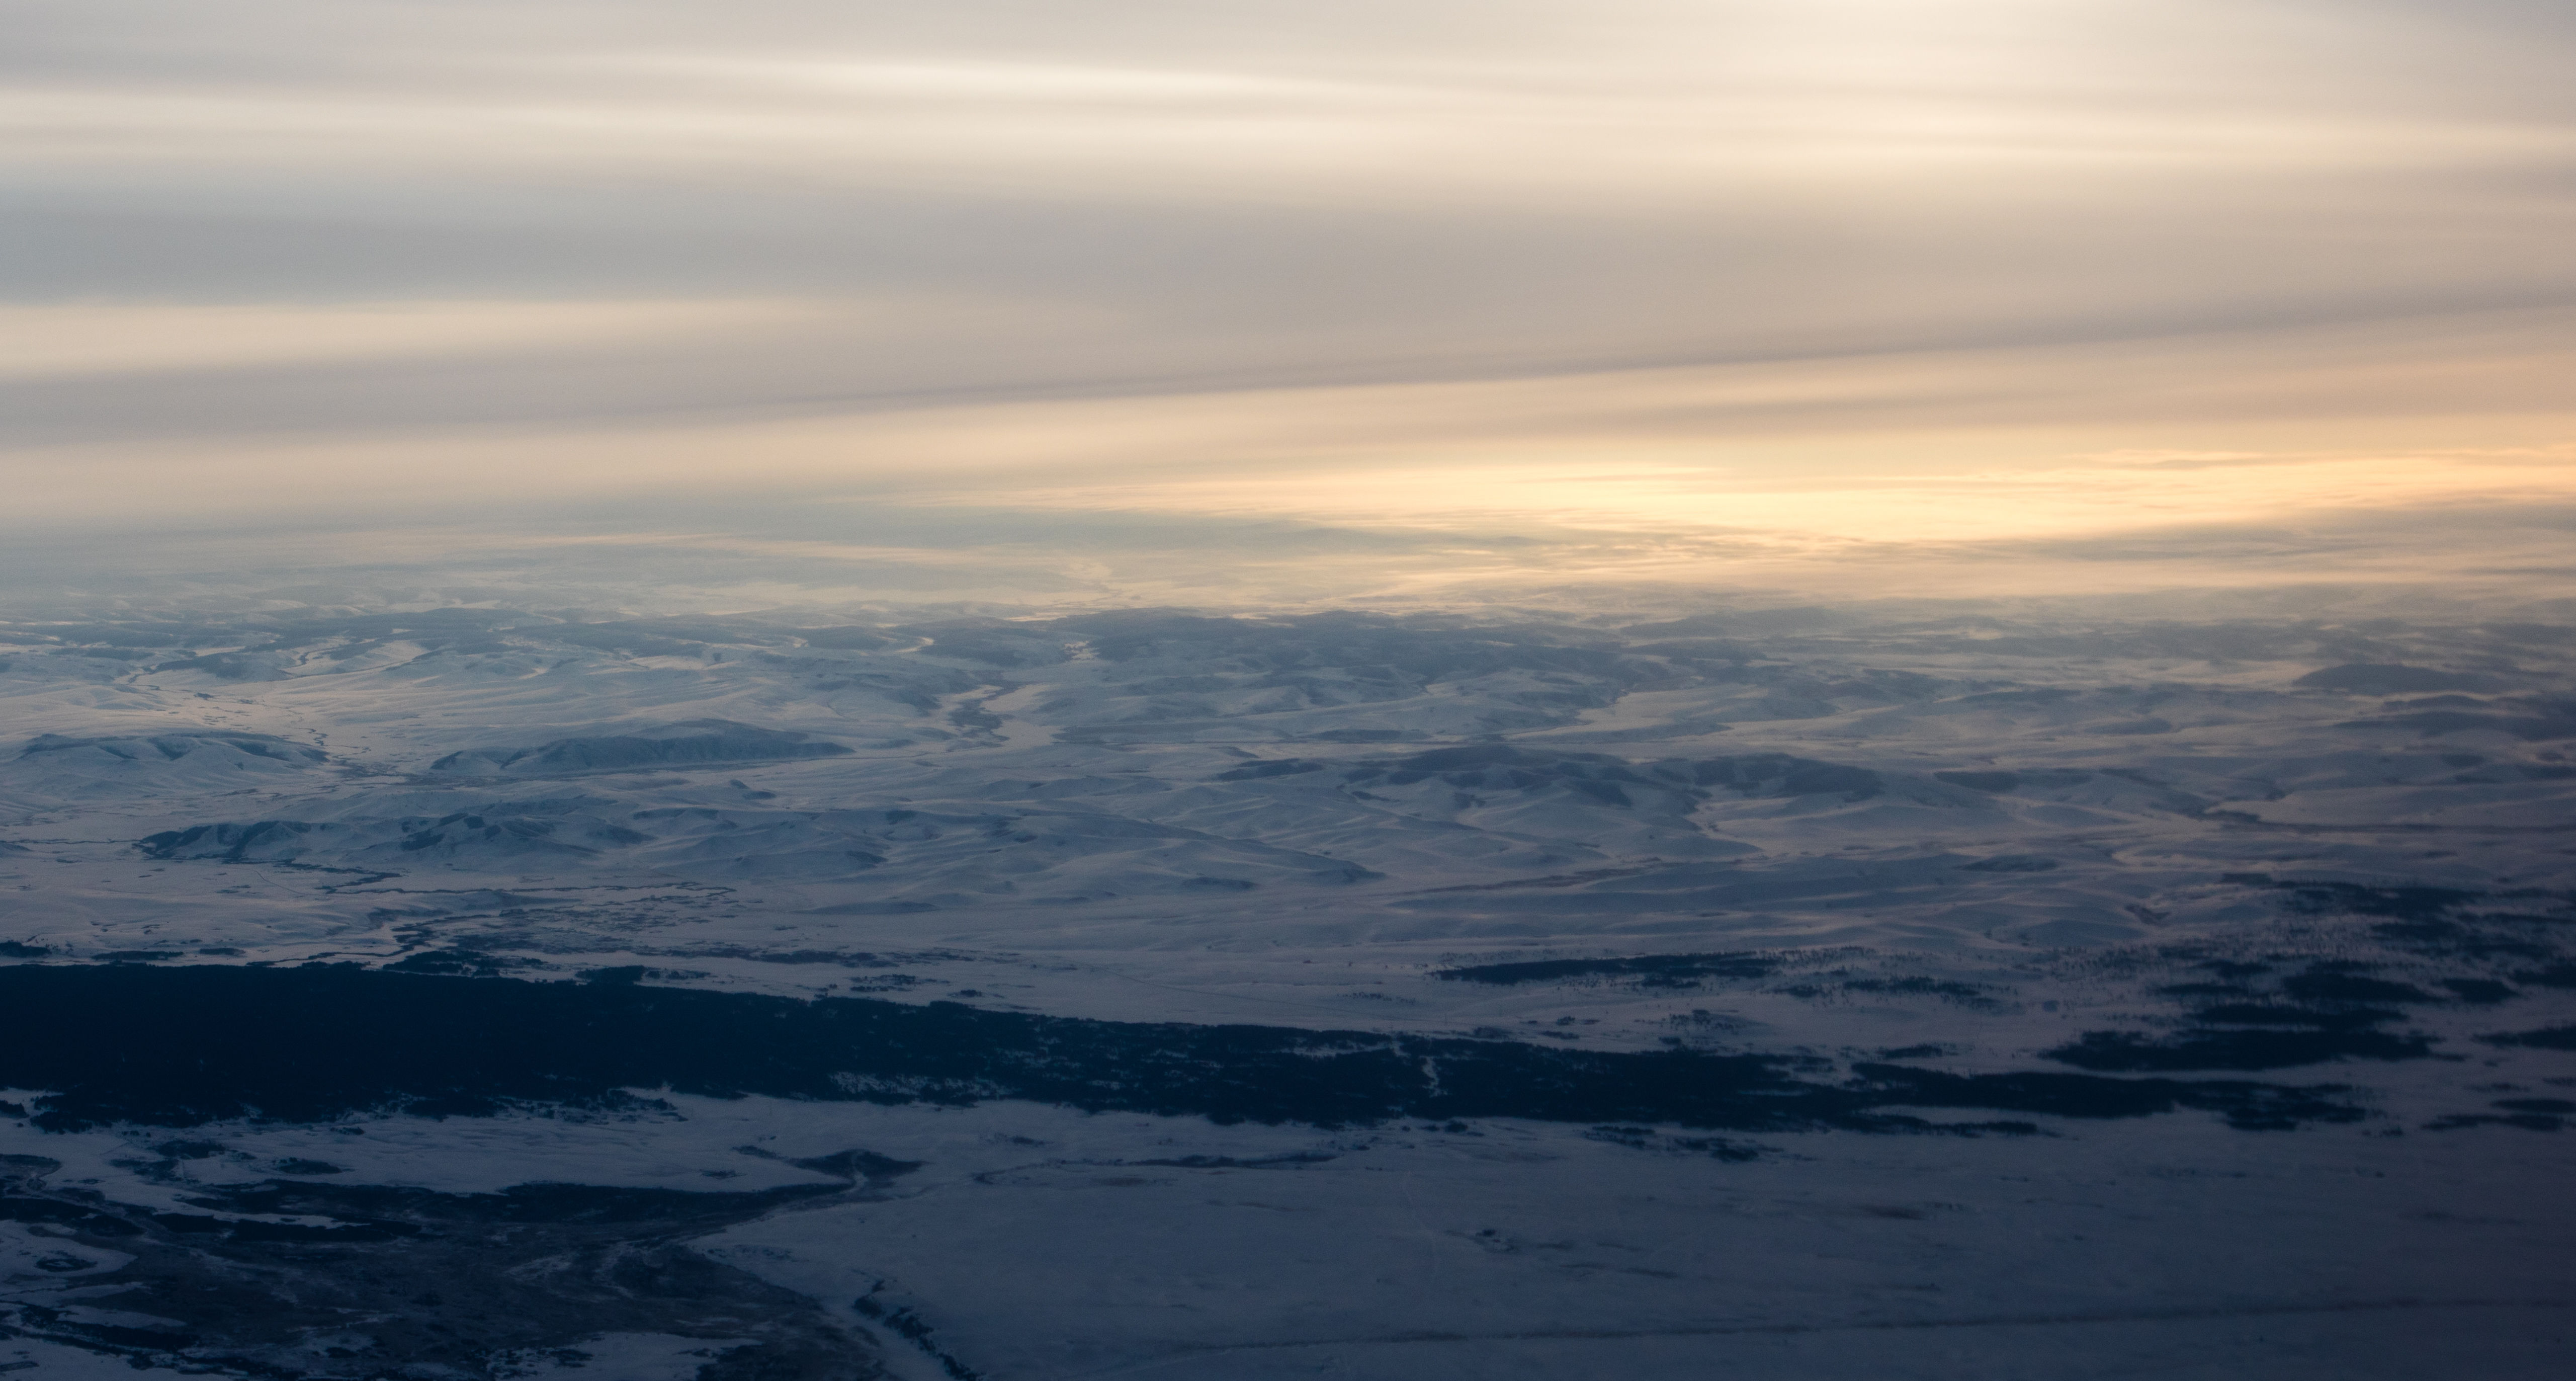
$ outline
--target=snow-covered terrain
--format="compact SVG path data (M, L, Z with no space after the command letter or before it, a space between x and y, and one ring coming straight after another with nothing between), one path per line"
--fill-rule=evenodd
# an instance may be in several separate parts
M2576 628L2560 623L2164 619L1893 604L1692 615L811 611L646 617L477 602L363 606L279 596L21 610L0 633L0 978L17 1028L0 1048L0 1365L284 1376L1558 1377L2562 1374L2576 1358L2576 1203L2562 1194L2576 1099Z

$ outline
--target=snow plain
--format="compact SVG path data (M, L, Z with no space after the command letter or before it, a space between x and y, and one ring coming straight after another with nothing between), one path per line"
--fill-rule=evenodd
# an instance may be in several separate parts
M1245 1026L1613 1057L1774 1060L1817 1089L1895 1077L2181 1081L2204 1091L2151 1115L1985 1093L1871 1126L1518 1115L1249 1120L1025 1097L711 1097L679 1087L432 1116L394 1103L318 1118L84 1119L79 1091L0 1071L11 1189L0 1359L80 1376L74 1357L238 1376L608 1375L1360 1377L2561 1375L2576 1358L2576 1203L2564 1194L2576 1067L2576 630L2553 624L2165 620L1880 607L1739 611L1646 622L1555 614L791 613L641 617L495 606L368 607L274 600L28 613L0 632L0 950L18 967L358 966L399 982L576 984L973 1009L997 1019ZM330 1326L277 1304L190 1314L174 1292L427 1253L448 1272L558 1281L476 1319L419 1295L353 1297ZM2225 1082L2305 1093L2296 1116L2225 1112ZM465 1250L493 1222L557 1242L537 1258ZM589 1187L540 1211L526 1186ZM656 1261L649 1289L600 1262Z

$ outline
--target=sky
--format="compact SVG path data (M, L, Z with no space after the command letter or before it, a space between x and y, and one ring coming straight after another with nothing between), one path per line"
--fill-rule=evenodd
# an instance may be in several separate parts
M2565 598L2576 475L2576 10L2557 0L1437 0L880 4L17 0L0 75L0 531L23 552L135 566L190 550L432 560L547 545L773 559L777 580L1010 598L1402 599L1592 585L1980 591L2470 581L2516 599Z

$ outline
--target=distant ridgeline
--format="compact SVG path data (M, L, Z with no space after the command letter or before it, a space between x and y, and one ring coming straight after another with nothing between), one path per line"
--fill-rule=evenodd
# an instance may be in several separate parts
M0 1047L0 1085L50 1090L34 1111L39 1125L62 1130L118 1120L177 1126L242 1117L311 1122L392 1106L426 1114L486 1114L512 1102L616 1103L634 1089L887 1103L1033 1100L1091 1110L1344 1126L1404 1118L1512 1118L1764 1131L1829 1130L1966 1134L2034 1132L2029 1122L1942 1124L1886 1108L1953 1109L2111 1119L2202 1108L2248 1129L2359 1119L2339 1087L2038 1072L1956 1075L1889 1063L1857 1063L1840 1083L1797 1077L1816 1061L1788 1056L1593 1052L1496 1041L1273 1027L1110 1022L859 999L798 1000L608 983L548 983L387 973L344 964L284 968L22 965L0 968L0 1008L11 1013L12 1038Z
M473 775L518 775L549 776L598 771L623 771L659 767L691 767L849 755L851 749L798 732L771 730L720 719L696 719L635 733L567 738L524 749L478 749L451 753L430 764L431 772Z

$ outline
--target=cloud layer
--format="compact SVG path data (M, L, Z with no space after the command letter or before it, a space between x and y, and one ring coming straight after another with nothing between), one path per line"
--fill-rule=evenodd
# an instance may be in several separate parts
M319 4L84 6L38 0L14 23L1 108L0 441L25 525L68 531L336 517L351 527L502 526L540 510L630 514L642 532L679 530L714 497L1288 520L1337 527L1740 531L1914 543L1934 519L1998 540L2429 503L2559 502L2576 413L2564 396L2576 345L2575 19L2543 4L1749 1L1591 5L979 4L900 12L805 4ZM2260 459L2109 484L2095 456L2148 452Z

